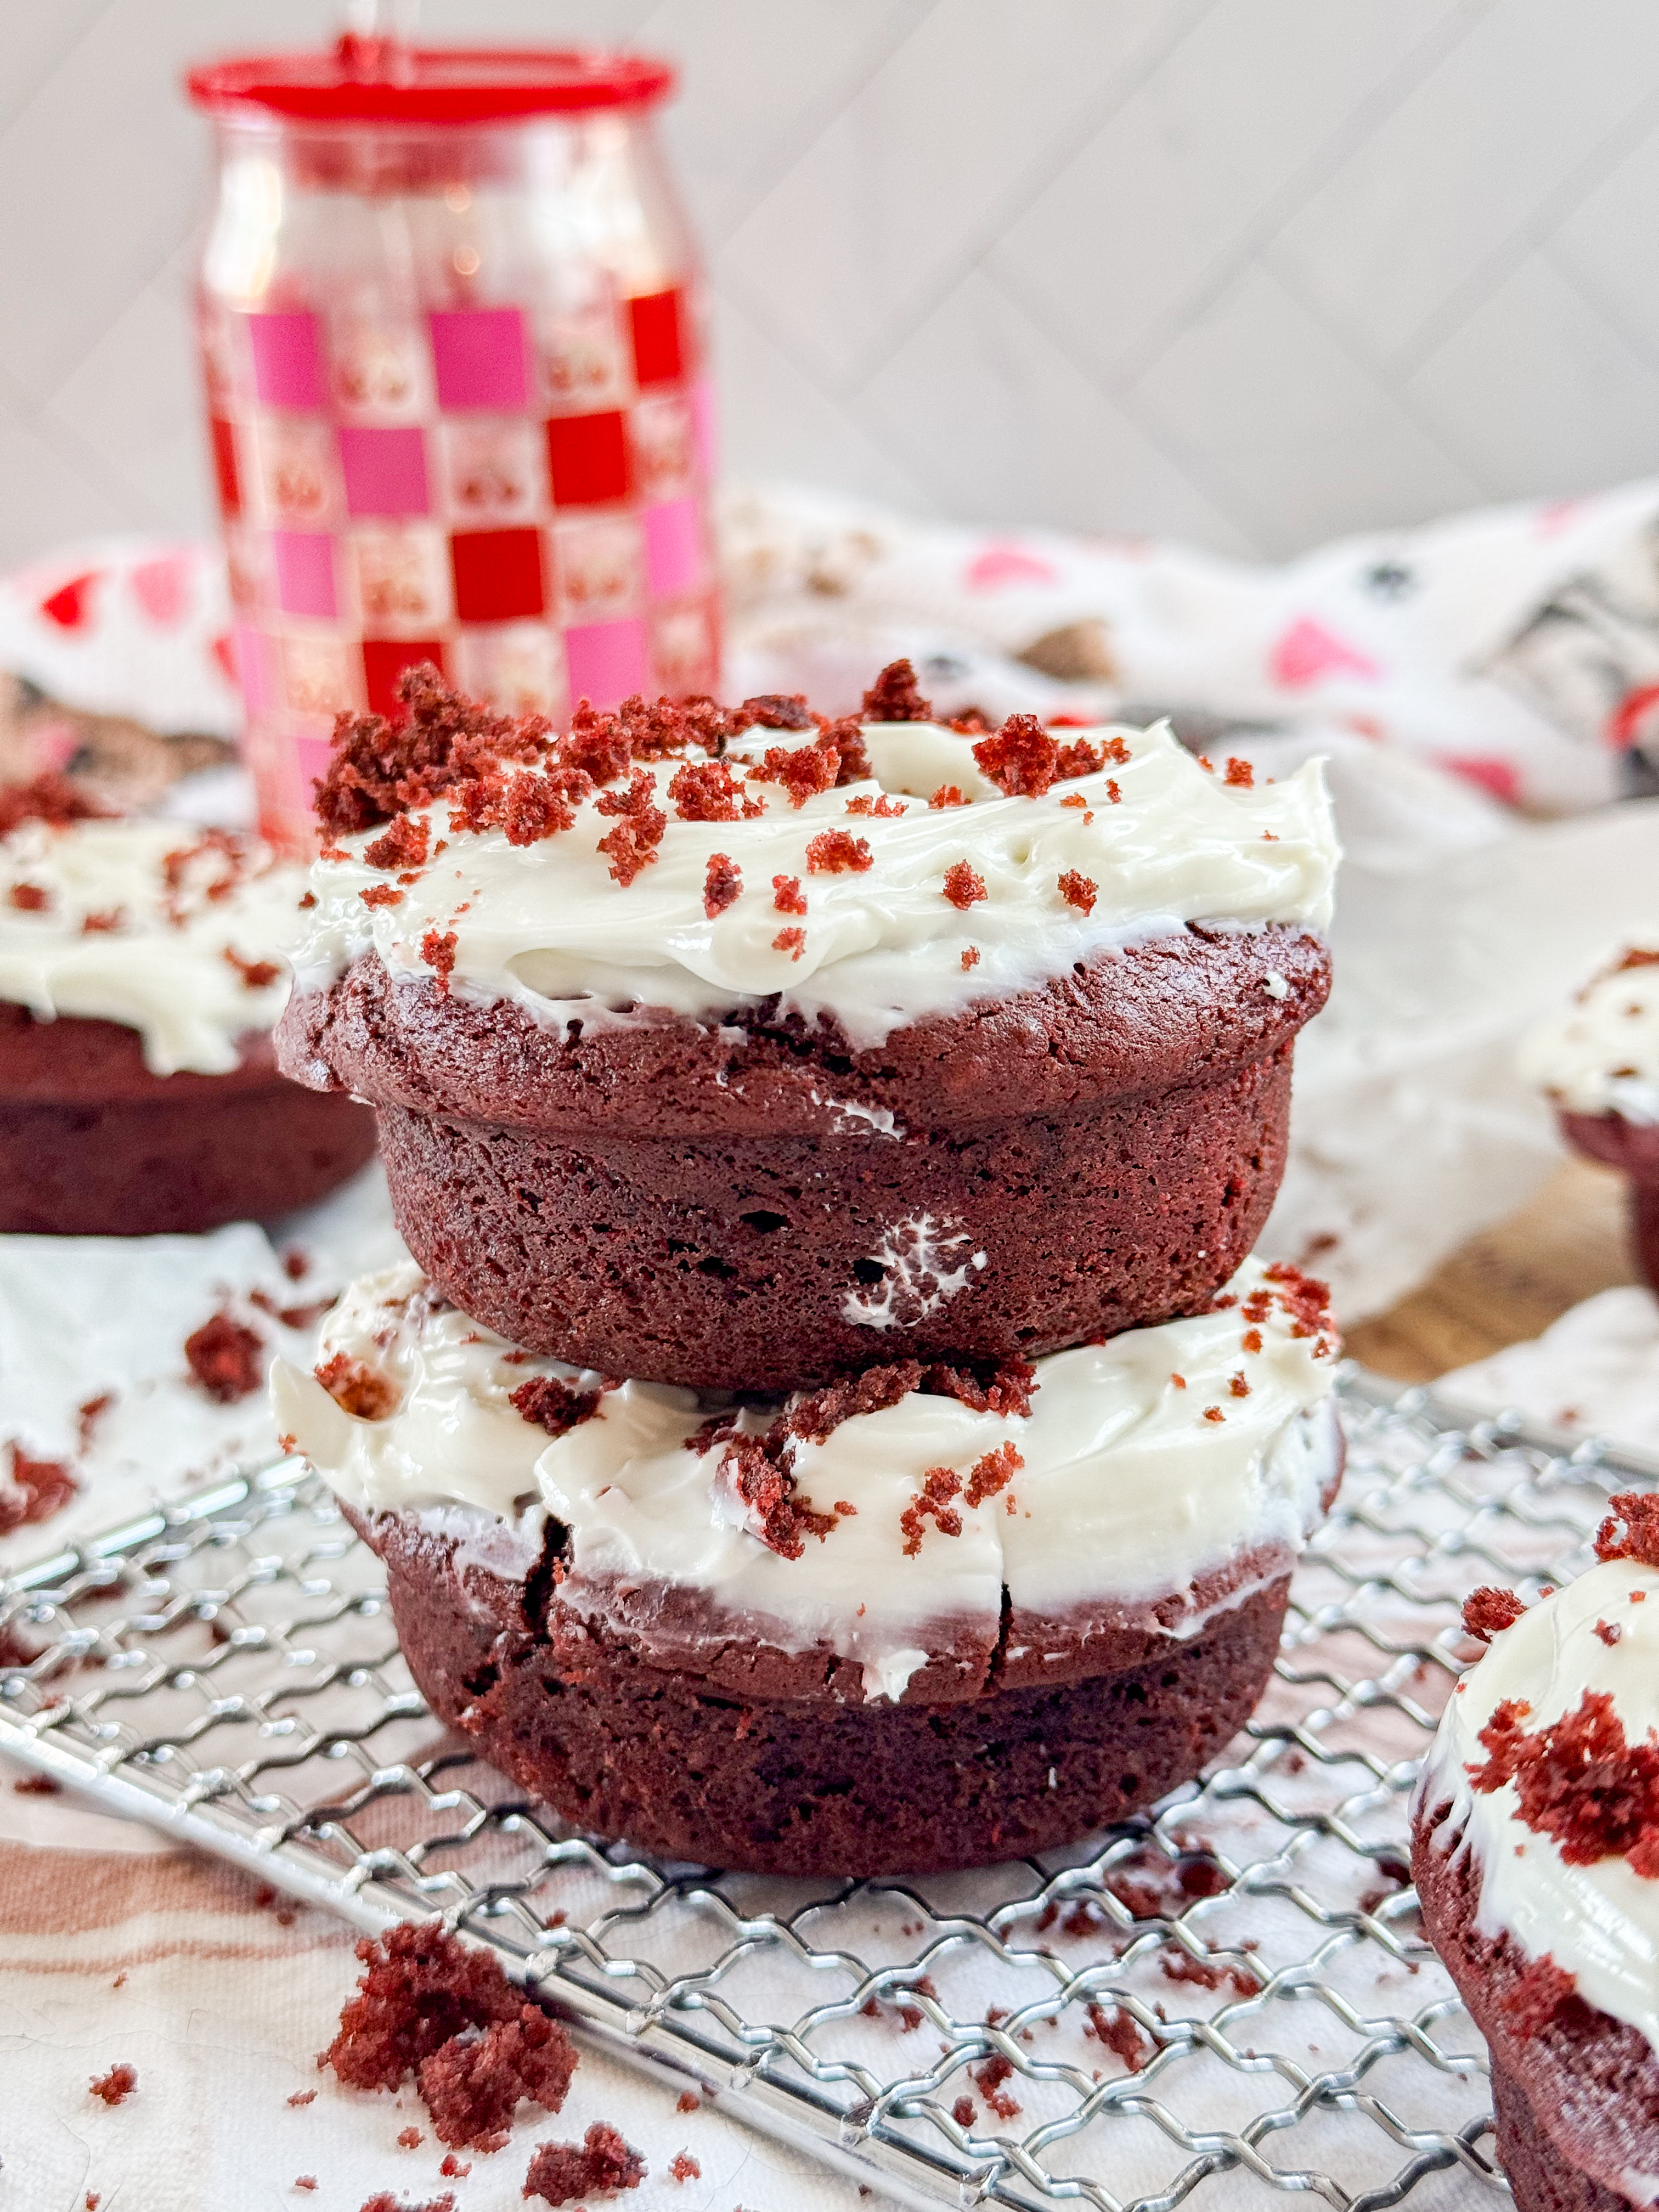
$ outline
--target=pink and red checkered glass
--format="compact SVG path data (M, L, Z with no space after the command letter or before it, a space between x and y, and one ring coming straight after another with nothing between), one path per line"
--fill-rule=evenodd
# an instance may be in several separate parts
M434 660L460 689L503 708L565 719L580 698L605 708L634 693L710 691L717 684L719 610L709 528L711 401L700 370L690 282L636 294L590 276L580 314L557 312L543 301L368 313L349 291L301 307L232 304L204 288L202 312L213 464L223 514L237 617L234 642L265 829L290 846L308 842L310 781L325 764L334 714L342 709L398 714L398 681L410 665Z

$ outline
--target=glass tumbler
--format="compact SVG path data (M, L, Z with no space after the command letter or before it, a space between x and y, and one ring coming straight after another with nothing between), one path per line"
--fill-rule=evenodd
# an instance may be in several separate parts
M588 52L416 48L349 35L330 51L229 59L192 70L188 88L215 128L218 184L198 288L199 338L252 769L264 834L291 851L312 845L311 790L341 709L398 714L398 679L411 665L434 661L459 690L504 709L566 719L578 702L709 691L717 684L720 619L709 518L713 427L698 259L653 125L672 72L641 56Z

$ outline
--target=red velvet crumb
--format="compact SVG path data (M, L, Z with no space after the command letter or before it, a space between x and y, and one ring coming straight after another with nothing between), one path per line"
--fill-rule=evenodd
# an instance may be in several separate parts
M402 815L395 817L385 833L365 847L362 858L368 866L390 872L423 868L428 861L430 841L430 824L428 817Z
M1098 2002L1091 2002L1088 2008L1089 2024L1097 2039L1117 2056L1130 2073L1140 2071L1154 2054L1156 2046L1149 2042L1130 2013L1118 2008L1109 2014Z
M0 1534L7 1534L21 1526L40 1524L63 1510L76 1493L78 1486L69 1468L61 1462L28 1457L14 1440L6 1446L9 1488L0 1490Z
M791 927L780 931L772 940L772 949L780 951L789 951L793 961L798 962L803 956L805 945L805 932L799 927Z
M596 810L605 815L620 817L617 828L599 841L598 850L608 857L611 878L626 889L647 865L653 863L666 825L666 817L654 803L654 781L645 769L634 770L626 793L603 792L595 801Z
M577 2062L577 2054L565 2030L534 2005L522 2004L515 2019L493 2021L478 2034L464 2030L418 2063L416 2082L440 2140L453 2148L492 2152L506 2143L519 2102L526 2100L553 2113L562 2110Z
M13 908L27 912L39 912L46 909L50 904L50 895L43 887L27 882L15 882L9 888L9 900Z
M940 1534L959 1537L963 1526L961 1516L949 1502L961 1492L963 1484L955 1471L946 1467L937 1467L925 1471L922 1486L900 1516L900 1526L906 1540L902 1547L905 1557L918 1556L925 1534L924 1521L931 1516Z
M1599 1559L1630 1559L1659 1570L1659 1492L1630 1492L1619 1493L1609 1499L1610 1512L1597 1531L1595 1547Z
M1014 1474L1024 1465L1024 1457L1011 1442L981 1458L971 1469L963 1494L964 1504L970 1508L979 1505L983 1499L1003 1490Z
M595 1415L599 1407L599 1391L579 1391L554 1376L538 1376L526 1382L510 1394L510 1402L526 1420L544 1429L551 1437L559 1437Z
M701 2178L700 2163L687 2151L683 2150L676 2154L670 2162L669 2172L674 2181L681 2184Z
M803 694L793 695L757 695L743 702L742 711L755 726L802 732L813 726L814 719Z
M742 894L741 870L728 854L711 854L707 866L703 899L705 915L712 921L729 908Z
M960 910L965 911L976 902L985 900L988 895L984 880L971 866L966 860L959 860L944 872L942 895L948 902Z
M122 2063L115 2065L103 2076L92 2079L89 2084L90 2094L111 2106L118 2106L135 2092L137 2083L137 2070L129 2063Z
M1097 884L1074 869L1060 873L1058 878L1058 888L1063 899L1086 915L1091 912L1097 897Z
M222 951L225 960L240 976L245 988L253 990L263 989L277 981L283 972L280 963L270 960L247 960L228 946Z
M1246 788L1254 787L1254 770L1252 763L1246 759L1230 756L1225 763L1224 783L1228 786Z
M975 1411L988 1411L1000 1415L1030 1416L1032 1398L1038 1388L1034 1365L1016 1357L993 1367L985 1363L981 1369L942 1364L932 1364L924 1372L920 1387L928 1394L952 1397Z
M1593 1632L1610 1649L1621 1640L1622 1630L1620 1625L1598 1620L1595 1625Z
M453 929L441 934L434 928L428 931L422 940L421 955L423 961L438 975L440 989L446 992L455 964L457 933Z
M987 2105L998 2117L1006 2120L1017 2116L1022 2109L1017 2101L1002 2091L1001 2086L1014 2072L1012 2063L1001 2054L992 2054L976 2069L970 2069L970 2078L975 2080Z
M701 2110L701 2100L696 2093L688 2090L681 2093L677 2101L676 2109L681 2115Z
M453 2192L447 2192L440 2198L426 2200L418 2204L411 2204L383 2191L365 2202L359 2212L454 2212L455 2200Z
M375 884L361 890L358 895L362 903L370 908L392 908L404 902L404 892L392 884Z
M404 1925L358 1943L357 1954L366 1969L356 1994L342 2009L339 2033L317 2063L332 2068L345 2085L365 2089L396 2089L412 2070L440 2140L453 2148L501 2147L518 2105L526 2097L555 2112L562 2105L577 2057L563 2029L510 1986L495 1959L431 1925Z
M804 1555L805 1537L811 1535L822 1540L836 1527L836 1518L797 1502L795 1480L789 1469L787 1441L778 1437L776 1424L764 1438L738 1434L726 1442L717 1474L732 1483L740 1501L757 1516L760 1540L782 1557L795 1559Z
M397 2141L399 2147L409 2150L418 2147L423 2139L420 2130L411 2125L399 2131Z
M885 665L865 694L861 703L860 720L872 723L925 722L933 719L932 704L919 693L913 665L908 659L899 659Z
M342 1408L361 1419L383 1419L397 1407L399 1395L395 1384L377 1370L344 1352L337 1352L313 1370L316 1379Z
M1551 1954L1546 1954L1525 1964L1513 1988L1504 1996L1500 2006L1507 2024L1518 2039L1534 2039L1555 2024L1565 2010L1588 2010L1577 1995L1573 1978L1556 1965Z
M1514 1590L1483 1585L1474 1591L1465 1601L1462 1620L1466 1633L1483 1644L1490 1642L1492 1637L1513 1626L1527 1608Z
M453 2152L447 2152L441 2161L439 2169L441 2177L447 2179L464 2179L470 2175L472 2169L471 2162L459 2160Z
M47 772L26 783L0 785L0 836L8 836L24 821L39 820L52 827L65 827L80 820L107 817L112 811L91 798L80 787L60 775Z
M193 1378L208 1396L221 1405L234 1402L258 1390L262 1379L263 1339L222 1310L185 1340L184 1352Z
M808 910L807 902L802 892L799 878L776 874L773 878L774 897L773 903L775 909L781 913L805 915Z
M645 2160L614 2128L598 2121L588 2127L582 2145L548 2142L538 2147L532 2160L524 2186L524 2197L541 2196L550 2205L559 2206L586 2196L611 2195L638 2187L647 2172Z
M964 2094L956 2099L951 2108L951 2115L957 2126L965 2130L971 2130L977 2124L978 2115L977 2109L971 2098Z
M970 945L963 949L961 957L961 968L966 973L980 963L981 956L978 947Z
M1624 1855L1638 1876L1659 1878L1659 1740L1629 1745L1610 1694L1585 1690L1577 1709L1541 1730L1528 1733L1522 1725L1526 1707L1509 1699L1498 1706L1478 1739L1489 1754L1486 1764L1468 1768L1474 1789L1486 1794L1511 1781L1516 1788L1517 1816L1532 1832L1553 1837L1566 1864L1590 1864L1609 1856Z
M818 744L795 748L771 748L767 750L763 763L751 770L752 780L782 784L793 808L799 809L808 799L836 787L840 767L839 750Z
M951 784L939 786L930 796L927 803L930 810L939 810L965 805L969 803L965 795L958 787Z
M689 821L726 822L755 817L765 811L760 803L747 797L723 760L699 763L687 763L677 770L667 788L679 819Z
M810 840L805 851L809 872L866 872L873 866L873 856L867 842L841 830L823 831Z
M998 732L977 742L973 747L974 757L981 772L1007 795L1042 796L1056 779L1060 747L1035 715L1011 714Z

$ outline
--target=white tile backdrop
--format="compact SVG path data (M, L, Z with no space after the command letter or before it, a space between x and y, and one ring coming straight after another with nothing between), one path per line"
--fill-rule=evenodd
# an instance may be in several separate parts
M426 0L429 33L630 40L680 59L686 87L668 127L715 277L727 456L733 474L811 479L951 515L1172 533L1240 554L1282 555L1340 530L1414 519L1490 496L1571 490L1659 469L1659 11L1650 0ZM205 134L175 89L183 61L211 50L308 40L337 19L325 0L0 0L0 560L74 533L124 525L200 529L210 516L185 302L205 179Z

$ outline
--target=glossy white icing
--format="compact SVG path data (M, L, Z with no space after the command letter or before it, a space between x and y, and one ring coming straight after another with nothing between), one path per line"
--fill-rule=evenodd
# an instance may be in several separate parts
M283 957L295 932L306 878L301 867L279 862L258 841L155 819L87 820L59 828L29 820L0 842L0 998L24 1005L41 1021L61 1015L110 1020L140 1032L146 1065L153 1073L225 1073L237 1064L239 1038L272 1028L289 994L289 973Z
M1569 1009L1538 1025L1522 1040L1521 1070L1564 1109L1589 1115L1616 1115L1631 1123L1659 1124L1659 938L1656 932L1646 962L1604 972L1586 987Z
M822 1442L797 1441L792 1468L801 1503L836 1517L833 1529L788 1559L763 1542L722 1450L692 1450L686 1441L709 1417L690 1391L633 1381L602 1393L599 1413L555 1439L520 1415L509 1394L538 1375L594 1389L600 1378L520 1352L451 1307L434 1309L414 1265L357 1283L326 1322L320 1355L376 1379L387 1408L377 1419L349 1414L313 1376L280 1363L272 1377L277 1419L345 1500L365 1512L470 1506L481 1521L529 1541L526 1512L538 1505L571 1531L563 1601L602 1615L617 1589L661 1583L702 1591L746 1633L793 1651L825 1645L864 1664L869 1694L889 1694L954 1626L995 1637L1005 1584L1014 1607L1059 1616L1095 1601L1134 1603L1188 1592L1195 1578L1257 1548L1279 1573L1316 1523L1338 1448L1330 1395L1333 1340L1303 1328L1255 1261L1229 1286L1241 1304L1042 1358L1029 1418L975 1411L954 1399L914 1392L886 1408L846 1419ZM903 1520L931 1469L951 1468L966 1489L975 1466L1011 1444L1024 1463L975 1506L953 1498L961 1532L950 1535L929 1519L909 1551ZM738 1420L744 1434L762 1434L772 1414L751 1409ZM1170 1630L1189 1635L1202 1621L1194 1609Z
M795 808L781 784L756 780L740 785L751 819L680 820L668 787L682 760L652 764L656 803L668 817L655 857L624 887L598 845L617 825L588 799L570 829L529 845L510 845L503 831L459 830L441 800L428 810L434 857L394 903L365 906L362 894L393 883L362 857L377 831L344 837L312 872L318 905L294 957L301 988L322 988L372 949L395 978L432 975L422 949L429 933L454 933L452 988L479 1000L510 1000L550 1026L576 1019L600 1026L647 1007L699 1018L779 993L786 1009L832 1016L859 1048L878 1043L896 1025L1040 983L1103 949L1168 933L1195 921L1243 927L1284 922L1320 931L1328 923L1338 850L1319 763L1311 762L1280 784L1246 789L1200 766L1166 728L1058 734L1121 739L1127 757L1038 796L1005 797L975 767L971 738L935 725L866 726L865 738L877 779L819 793ZM868 867L814 871L807 845L828 830L845 830L868 848ZM708 861L718 854L739 866L742 893L713 917L704 908ZM800 741L758 729L732 744L726 759L738 777L764 747ZM964 908L944 896L945 871L966 860L984 889ZM795 880L805 911L775 903L776 878ZM1088 910L1060 891L1061 877L1085 878ZM953 785L966 803L933 808L929 796ZM849 813L886 795L892 814Z

